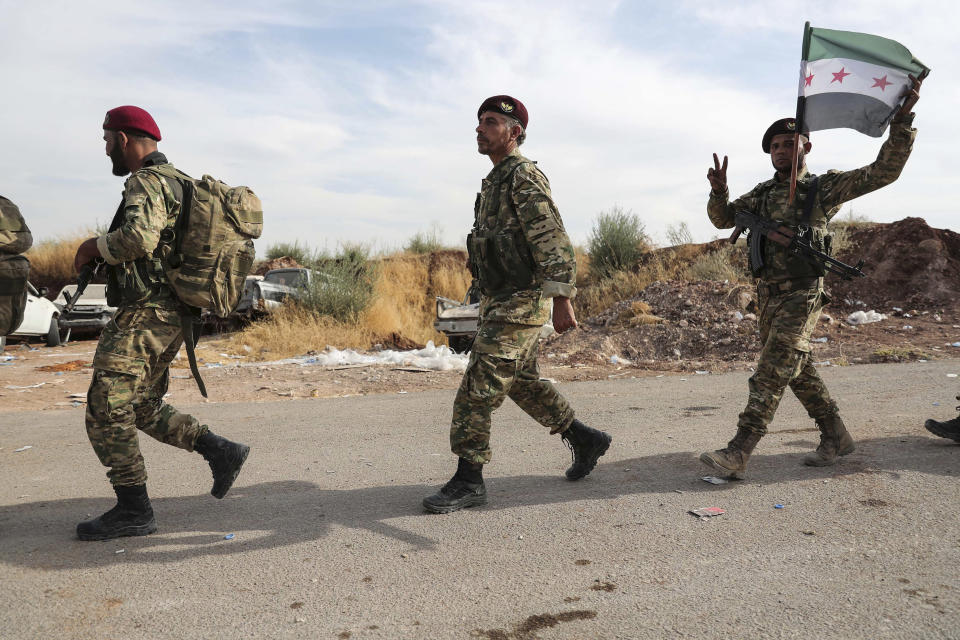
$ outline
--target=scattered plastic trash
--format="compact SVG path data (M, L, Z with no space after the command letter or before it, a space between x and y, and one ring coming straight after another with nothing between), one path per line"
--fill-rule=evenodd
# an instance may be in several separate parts
M960 347L960 342L955 342L950 345L953 347Z
M705 375L709 374L709 371L703 370L696 370L695 373L697 375Z
M734 318L738 321L740 321L744 319L744 315L739 311L735 311Z
M783 509L786 507L782 504L778 503L774 505L775 510L776 509Z
M932 402L933 406L940 406L940 403L938 402Z
M892 307L893 311L900 313L902 313L903 309L899 307Z
M121 554L125 553L125 549L119 549L115 551L115 554Z
M951 378L957 378L958 376L958 374L953 373L950 373L946 374L946 377Z
M810 340L810 342L817 343L827 343L828 341L828 337L824 336L825 337L815 338Z
M707 507L698 509L689 510L689 513L699 517L700 519L704 519L721 515L725 513L724 509L717 507Z
M223 365L219 363L208 363L204 366L207 368L216 368L223 367Z
M714 476L705 476L700 479L711 484L718 485L726 484L729 482L727 479Z
M0 362L5 362L12 361L17 359L16 356L8 355L0 355Z
M863 311L857 311L850 314L845 321L852 325L859 325L881 321L887 319L887 315L879 313L873 310L865 312Z
M903 328L905 330L909 330L913 329L913 326L911 325L904 325Z
M33 448L32 445L27 445L20 448L14 450L15 454L17 452L22 452Z
M235 538L235 534L233 533L228 533L230 534L226 534L224 537L225 540L231 540Z
M633 363L630 360L616 355L611 355L610 360L611 364L616 364L629 365Z

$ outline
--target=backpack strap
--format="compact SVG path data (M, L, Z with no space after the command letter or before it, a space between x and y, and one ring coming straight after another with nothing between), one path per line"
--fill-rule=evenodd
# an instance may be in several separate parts
M190 370L196 382L200 392L204 399L208 397L205 385L199 372L196 359L195 348L199 334L198 328L199 324L196 320L196 316L185 307L181 307L179 314L182 334L187 353Z

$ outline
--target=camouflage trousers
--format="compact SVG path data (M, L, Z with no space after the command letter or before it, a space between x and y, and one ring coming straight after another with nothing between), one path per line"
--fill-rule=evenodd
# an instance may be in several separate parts
M179 350L183 341L178 314L171 309L150 307L122 307L103 331L94 358L94 373L87 397L86 426L88 437L101 463L109 469L107 475L114 486L125 486L145 483L147 477L138 442L138 429L161 442L192 452L196 439L208 430L193 417L180 412L163 401L169 382L169 366Z
M566 400L549 381L541 380L537 360L540 326L493 322L482 322L472 349L469 361L455 400L450 435L451 449L458 456L475 463L488 463L491 458L490 439L491 415L508 396L524 411L539 423L549 428L551 434L564 432L574 419L574 413Z
M810 339L815 328L822 308L830 300L820 287L773 295L766 295L761 285L758 300L760 310L759 325L762 348L755 372L749 380L749 397L746 407L739 417L738 426L765 435L767 426L772 420L788 385L811 417L818 422L838 414L838 409L812 362L810 355Z

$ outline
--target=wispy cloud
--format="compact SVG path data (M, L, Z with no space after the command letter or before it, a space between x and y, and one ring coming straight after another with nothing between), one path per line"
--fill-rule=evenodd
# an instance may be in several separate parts
M359 240L392 247L436 221L445 228L448 242L459 242L471 222L473 195L490 164L473 146L476 107L485 96L506 91L524 100L532 113L525 153L540 162L550 179L566 225L576 241L583 241L597 212L616 204L638 212L657 235L671 222L686 221L702 239L716 233L705 219L706 171L712 151L730 154L732 190L747 190L770 173L768 158L759 152L759 137L768 122L792 111L803 12L781 8L778 21L758 3L726 4L720 12L695 2L648 14L640 26L633 3L506 3L387 2L344 8L343 3L280 2L268 9L245 1L228 3L166 3L162 11L141 4L0 2L0 67L7 87L0 137L7 152L0 157L1 192L18 202L41 238L110 218L121 184L110 176L99 133L103 112L117 104L137 103L153 112L165 135L160 147L183 169L253 186L268 209L264 242L299 239L319 246ZM942 20L871 2L898 18L896 34L870 22L859 28L902 38L935 70L921 104L916 155L900 183L855 205L877 219L895 219L909 212L946 224L947 192L954 179L946 170L946 146L933 131L959 132L940 96L958 62ZM856 167L873 159L880 142L840 132L818 134L811 162L815 170ZM823 10L823 26L846 28L844 12Z

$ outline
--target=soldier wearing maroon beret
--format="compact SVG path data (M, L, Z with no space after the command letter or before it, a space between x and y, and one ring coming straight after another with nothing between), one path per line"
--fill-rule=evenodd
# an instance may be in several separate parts
M74 258L76 271L97 258L106 262L108 303L118 308L112 321L103 329L93 361L94 371L87 396L86 427L89 439L117 495L117 505L97 518L77 524L77 534L80 540L103 540L124 536L148 535L158 529L145 484L147 476L138 441L138 430L176 448L198 452L209 462L214 480L212 495L221 499L230 488L249 452L249 447L219 437L189 414L182 413L163 401L168 386L169 366L183 343L179 303L164 273L161 239L171 236L184 199L184 184L190 177L176 171L156 146L162 135L151 114L137 106L122 106L108 111L103 123L103 136L114 176L131 175L125 182L122 201L106 234L84 241Z
M476 197L474 226L466 241L475 288L481 290L480 325L471 350L469 362L455 400L450 435L451 450L458 456L458 468L452 479L436 493L422 500L429 512L444 513L486 503L487 495L482 476L482 466L491 460L490 433L492 412L508 397L553 434L559 434L572 451L574 462L565 474L569 480L578 480L589 474L611 443L611 437L576 420L571 406L550 382L540 378L537 358L542 326L552 317L554 329L560 333L577 326L571 300L575 294L576 264L574 252L551 195L549 182L537 165L520 154L518 147L525 141L529 115L522 102L506 94L485 99L478 109L477 150L494 164Z

